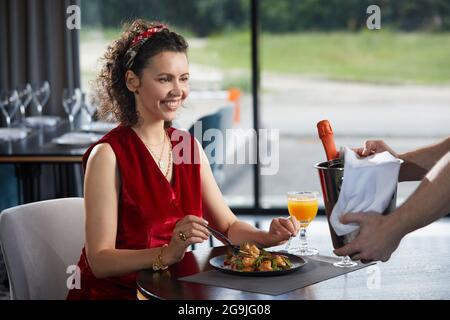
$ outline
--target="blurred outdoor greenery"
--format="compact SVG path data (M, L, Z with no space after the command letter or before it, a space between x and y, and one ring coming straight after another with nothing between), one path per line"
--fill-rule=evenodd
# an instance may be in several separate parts
M260 0L261 26L260 51L261 71L338 80L364 81L379 83L402 83L435 84L450 83L450 0L418 0L414 1L398 0L369 1L365 0L280 0L276 1ZM81 0L83 25L81 31L81 42L97 41L99 33L104 40L110 42L119 36L121 23L137 17L168 22L174 29L184 35L190 43L189 55L191 63L217 68L225 72L237 70L234 76L227 77L228 83L236 83L247 91L250 87L251 50L250 45L250 0L168 0L164 1L148 0ZM368 30L365 25L367 5L378 4L381 8L382 30Z
M411 33L385 31L363 31L358 33L335 32L323 32L276 34L263 33L261 40L261 64L263 72L269 72L293 74L302 74L306 76L321 77L339 80L351 80L377 82L408 83L441 83L450 82L450 33L440 33L434 34L417 32ZM216 66L224 69L239 68L249 68L249 58L250 54L249 37L248 33L235 33L225 36L209 38L203 48L194 48L190 50L191 61L196 63Z
M390 83L406 83L433 84L450 83L450 32L435 33L413 32L380 31L341 32L309 32L278 34L263 33L260 41L261 49L261 67L263 72L294 74L338 80L347 80ZM248 74L250 69L250 32L231 32L226 34L211 36L203 40L201 46L191 46L189 53L190 62L201 65L212 66L224 70L236 69ZM120 34L119 30L107 29L104 36L110 42ZM81 36L82 41L88 41L93 38L92 34L97 31L82 29Z
M273 0L259 0L260 10L260 18L263 30L280 33L302 31L354 31L366 28L366 8L371 5L377 5L381 8L382 24L399 30L408 31L422 30L433 31L450 31L450 1L445 0ZM197 36L206 36L231 30L241 30L249 27L250 19L250 0L100 0L81 0L82 12L82 23L86 26L116 27L124 21L133 19L137 17L152 20L164 21L191 31Z

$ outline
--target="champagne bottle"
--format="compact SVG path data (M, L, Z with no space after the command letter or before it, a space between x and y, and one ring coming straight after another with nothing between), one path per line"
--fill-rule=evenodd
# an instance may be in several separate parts
M328 120L323 120L317 123L318 134L320 139L321 139L326 155L328 161L338 159L339 157L339 153L336 148L333 131L330 124Z

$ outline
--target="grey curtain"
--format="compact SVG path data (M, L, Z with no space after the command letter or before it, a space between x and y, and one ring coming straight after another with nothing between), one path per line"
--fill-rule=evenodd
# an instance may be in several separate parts
M69 30L66 26L67 13L66 8L71 5L80 5L78 0L0 0L0 90L7 90L28 82L40 82L48 79L51 89L51 95L49 103L44 110L44 114L64 115L61 104L61 96L63 88L80 87L79 48L78 44L79 36L79 29Z

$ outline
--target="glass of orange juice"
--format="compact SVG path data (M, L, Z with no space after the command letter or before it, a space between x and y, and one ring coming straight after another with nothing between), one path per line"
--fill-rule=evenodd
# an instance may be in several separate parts
M302 192L292 191L287 193L289 215L297 219L300 224L300 247L291 247L291 238L288 243L286 249L290 253L302 256L309 256L318 254L318 250L308 246L306 235L306 229L316 215L318 210L318 192Z

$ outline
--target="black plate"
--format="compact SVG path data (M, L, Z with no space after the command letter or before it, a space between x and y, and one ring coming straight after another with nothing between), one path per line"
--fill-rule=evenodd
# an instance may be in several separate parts
M216 269L226 273L243 276L276 276L288 274L294 272L298 270L308 262L300 257L295 255L282 252L269 252L275 254L283 255L289 258L292 264L291 268L286 270L270 271L255 271L249 272L233 270L228 266L225 265L224 262L227 256L228 255L223 255L215 257L209 260L209 263Z

